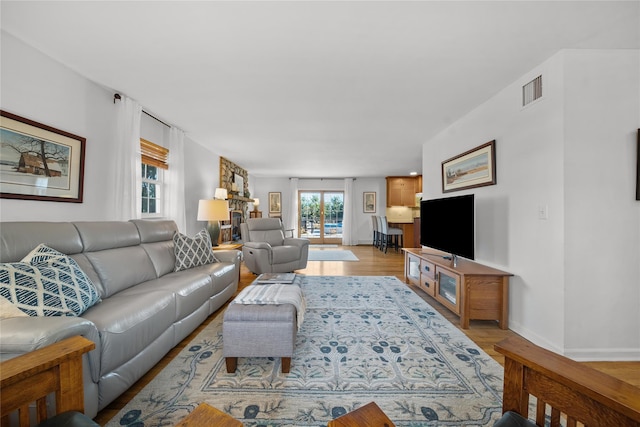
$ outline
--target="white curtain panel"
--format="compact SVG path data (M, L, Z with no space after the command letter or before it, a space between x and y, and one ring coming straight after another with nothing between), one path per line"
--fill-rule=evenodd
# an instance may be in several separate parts
M352 237L355 222L354 219L354 210L353 206L354 200L353 194L354 178L345 178L344 183L344 206L343 217L342 232L343 234L342 245L353 245L355 244Z
M171 127L169 141L169 159L168 157L169 168L165 174L165 183L164 212L166 217L175 221L180 232L186 233L185 193L184 162L184 140L185 136L183 131L175 127Z
M115 163L115 182L114 219L125 221L131 219L141 218L142 177L140 145L140 134L142 107L136 101L123 95L121 101L117 103L119 109L118 114L116 137L114 144L114 150L116 154Z
M289 208L289 212L283 212L287 215L284 218L286 221L284 229L288 229L293 230L293 236L296 237L298 236L298 178L290 178L290 184L289 195L290 199Z

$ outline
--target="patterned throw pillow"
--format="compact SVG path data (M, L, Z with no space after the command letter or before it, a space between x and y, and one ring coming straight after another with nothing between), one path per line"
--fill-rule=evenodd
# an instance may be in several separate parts
M192 238L178 232L173 235L175 256L176 258L175 271L179 271L215 262L218 262L213 253L212 248L211 239L206 229L203 229Z
M40 245L20 262L0 264L0 296L4 297L21 310L31 316L78 316L90 307L100 301L100 297L94 285L73 259L45 245Z

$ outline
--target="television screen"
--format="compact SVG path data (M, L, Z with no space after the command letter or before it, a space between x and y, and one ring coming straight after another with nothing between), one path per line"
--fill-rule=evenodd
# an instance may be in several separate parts
M421 222L421 245L473 260L475 255L475 219L474 194L461 196L427 200L422 200L420 206Z

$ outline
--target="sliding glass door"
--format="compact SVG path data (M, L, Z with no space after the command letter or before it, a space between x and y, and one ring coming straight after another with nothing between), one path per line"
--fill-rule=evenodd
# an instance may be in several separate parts
M318 244L341 244L343 235L342 230L344 207L344 193L336 191L299 191L299 214L298 212L300 236L306 238L310 239L311 243Z

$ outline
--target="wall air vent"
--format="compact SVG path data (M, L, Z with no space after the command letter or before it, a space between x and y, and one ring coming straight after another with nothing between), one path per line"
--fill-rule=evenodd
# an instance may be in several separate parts
M523 86L522 95L523 95L522 102L522 106L525 106L538 99L542 97L542 76L540 75L530 82Z

